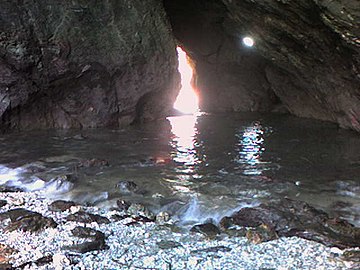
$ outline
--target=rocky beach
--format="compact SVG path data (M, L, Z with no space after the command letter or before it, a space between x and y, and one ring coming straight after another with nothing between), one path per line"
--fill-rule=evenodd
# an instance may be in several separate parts
M140 205L133 205L123 208L120 202L110 210L103 210L97 207L83 206L63 201L52 201L45 198L42 193L4 192L0 194L1 205L0 269L250 269L359 269L359 248L343 249L328 247L322 244L297 237L278 237L270 241L254 238L248 229L244 238L240 229L233 228L238 234L224 230L224 226L217 227L198 225L189 230L179 227L162 212L155 216Z

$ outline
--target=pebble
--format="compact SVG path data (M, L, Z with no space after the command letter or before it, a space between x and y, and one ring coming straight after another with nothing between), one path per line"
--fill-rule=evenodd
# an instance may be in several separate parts
M229 237L223 234L214 239L210 239L200 234L193 234L178 232L172 232L168 226L160 226L153 222L141 222L136 226L126 226L125 224L133 220L133 217L109 223L87 223L85 227L99 231L106 236L107 249L75 254L63 249L63 247L75 244L82 240L72 235L72 230L81 225L76 221L65 221L70 211L60 212L49 211L48 206L52 201L42 198L36 193L17 193L16 196L23 199L25 209L39 213L45 217L53 218L59 225L55 228L47 228L36 234L21 231L5 232L0 228L0 243L19 251L12 255L10 263L15 267L28 262L34 262L43 257L52 256L50 261L43 265L39 265L35 268L30 267L25 269L134 269L220 269L228 270L239 269L249 270L256 269L322 269L331 270L348 269L341 257L333 258L333 250L321 244L296 237L284 238L257 244L250 243L245 237ZM109 218L114 215L114 211L104 213L104 211L95 207L82 207L85 212ZM17 207L10 204L9 193L1 193L0 199L8 200L8 204L1 208L0 212L4 212Z

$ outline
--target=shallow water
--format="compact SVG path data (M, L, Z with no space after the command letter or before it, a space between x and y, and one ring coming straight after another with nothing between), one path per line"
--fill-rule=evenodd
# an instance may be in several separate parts
M155 211L167 210L184 223L203 221L210 217L217 221L223 216L245 206L285 197L303 200L330 213L345 218L360 227L360 135L354 132L339 129L333 124L281 115L252 114L203 115L171 117L165 120L120 130L45 131L0 135L0 185L17 186L27 190L43 190L46 195L106 206L113 204L117 198L144 203ZM93 158L107 160L110 166L78 167L80 161ZM134 181L138 187L133 193L116 186L119 181ZM70 173L78 179L72 183L60 180L56 181L50 179Z

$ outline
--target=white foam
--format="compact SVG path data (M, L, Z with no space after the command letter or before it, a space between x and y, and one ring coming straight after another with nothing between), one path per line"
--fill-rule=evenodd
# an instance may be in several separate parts
M12 169L0 164L0 185L3 185L9 182L16 181L17 181L21 178L20 175L20 174L24 172L24 169L20 168L18 168Z

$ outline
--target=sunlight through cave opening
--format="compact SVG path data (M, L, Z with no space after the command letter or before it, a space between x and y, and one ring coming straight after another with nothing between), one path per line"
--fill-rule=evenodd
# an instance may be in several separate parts
M199 111L199 100L197 94L196 94L191 82L193 74L193 69L189 63L188 58L185 52L182 48L178 47L177 48L179 64L179 71L181 75L181 84L182 86L178 96L174 104L174 108L179 111L186 114L193 114Z

